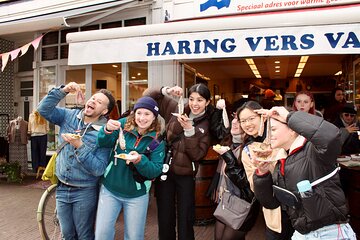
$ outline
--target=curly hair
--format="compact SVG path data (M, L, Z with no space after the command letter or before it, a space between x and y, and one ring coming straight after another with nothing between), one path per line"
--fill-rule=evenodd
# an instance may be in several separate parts
M137 126L135 119L135 113L136 112L132 111L127 118L124 128L124 130L129 131L133 130L138 127ZM152 131L156 131L158 134L161 130L161 124L158 118L155 118L150 126L146 131L145 133L151 132Z

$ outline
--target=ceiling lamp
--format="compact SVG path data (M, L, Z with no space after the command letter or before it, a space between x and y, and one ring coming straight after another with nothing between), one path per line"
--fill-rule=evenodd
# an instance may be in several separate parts
M245 59L247 63L252 71L256 78L262 78L252 58L248 58L246 59Z
M300 77L305 66L309 57L310 56L302 56L300 59L299 63L297 67L297 69L294 76L295 77L297 78Z

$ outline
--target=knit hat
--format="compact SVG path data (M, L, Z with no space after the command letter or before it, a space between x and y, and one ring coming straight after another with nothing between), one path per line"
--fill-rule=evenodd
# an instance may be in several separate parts
M345 103L345 104L342 110L343 113L357 114L357 110L356 106L352 103Z
M136 110L140 108L144 108L149 110L152 111L156 118L158 116L159 112L159 108L156 101L150 97L146 96L137 100L136 104L134 106L134 112L136 112Z
M271 89L266 89L268 90L265 90L264 94L265 98L274 98L275 96L274 90L273 92Z

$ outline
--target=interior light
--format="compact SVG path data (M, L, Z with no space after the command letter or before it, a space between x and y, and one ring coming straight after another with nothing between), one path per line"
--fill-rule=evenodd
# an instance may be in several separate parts
M245 59L248 64L251 65L251 64L254 65L256 64L254 63L253 59L249 58L251 59Z
M303 56L300 58L300 62L306 63L309 57L310 56Z
M138 76L142 75L140 74L142 73L137 73Z
M296 74L301 74L303 70L304 69L297 69L296 72Z
M131 77L132 79L136 79L136 77L134 76Z
M278 60L273 63L277 64L280 64L280 61Z
M281 71L279 70L275 70L276 73L277 71L277 73Z
M306 63L299 62L298 67L299 68L304 68Z
M112 65L113 68L117 68L118 66L119 65L114 65L116 64Z
M300 60L298 64L296 72L294 76L295 77L300 77L301 74L303 70L304 69L309 57L310 56L301 56Z
M341 70L336 73L333 75L339 76L337 75L342 75L342 71Z
M281 67L279 66L275 66L276 69L279 69Z
M252 71L256 78L261 78L261 76L258 70L256 65L255 64L253 59L252 58L249 58L245 59L247 63Z

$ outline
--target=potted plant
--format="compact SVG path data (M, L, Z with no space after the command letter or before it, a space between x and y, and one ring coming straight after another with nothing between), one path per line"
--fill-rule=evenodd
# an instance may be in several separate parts
M22 182L21 167L21 165L16 161L17 162L5 163L1 163L0 166L0 172L6 176L8 182L15 182L19 183Z

